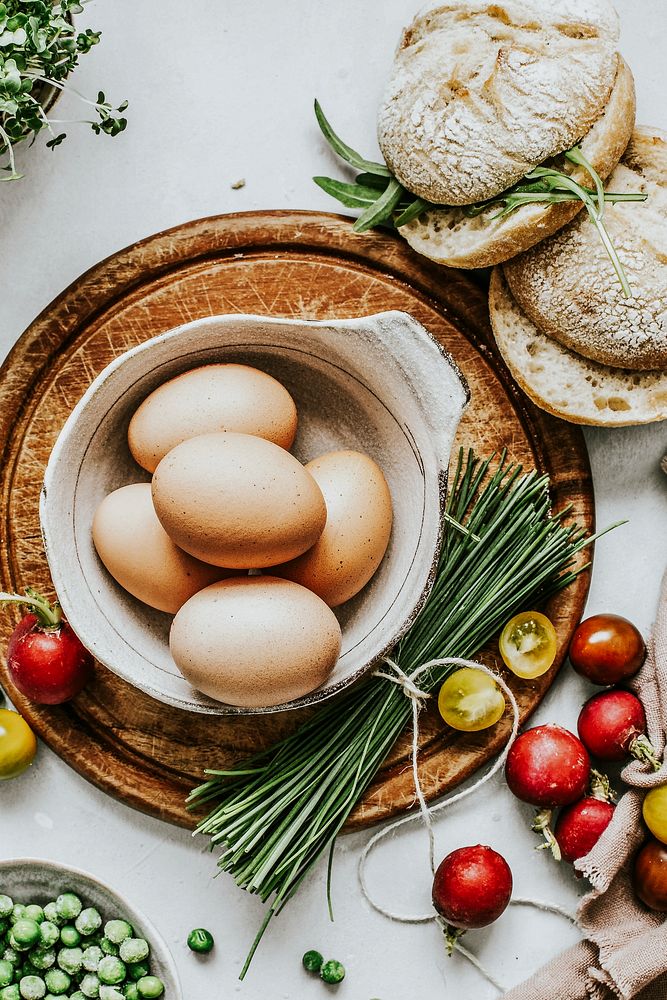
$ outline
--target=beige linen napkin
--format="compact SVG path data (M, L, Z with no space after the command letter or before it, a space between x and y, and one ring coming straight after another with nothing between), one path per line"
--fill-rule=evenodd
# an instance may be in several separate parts
M656 773L646 764L633 760L622 772L623 780L630 788L620 800L611 823L591 852L575 866L591 882L592 890L582 901L578 913L578 923L586 938L542 968L528 980L505 995L506 1000L667 1000L667 922L665 915L653 913L635 899L630 880L634 855L646 837L641 815L642 795L649 788L667 783L667 763ZM664 754L667 732L667 572L663 578L658 611L646 662L629 686L640 696L646 710L648 734L659 756Z

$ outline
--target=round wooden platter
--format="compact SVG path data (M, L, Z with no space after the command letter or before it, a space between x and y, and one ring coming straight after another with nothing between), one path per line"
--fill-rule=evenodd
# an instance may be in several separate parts
M393 308L409 312L443 343L462 369L472 391L472 401L460 427L459 443L483 456L507 447L510 458L550 474L555 508L573 504L572 518L589 530L593 529L593 496L587 455L581 431L534 408L517 388L497 354L488 325L485 293L464 273L442 268L413 253L399 237L387 234L356 235L345 217L304 212L265 212L223 216L189 223L142 241L99 264L72 285L42 313L20 339L4 365L0 382L0 498L3 533L0 570L3 590L23 591L29 585L51 594L52 590L39 532L38 503L44 467L61 426L91 380L117 355L150 337L197 317L238 312L318 319L359 316ZM302 711L258 717L213 717L191 714L159 704L99 666L93 683L73 703L49 709L30 705L12 686L2 657L0 676L14 702L45 742L66 762L104 791L139 809L179 825L194 825L183 801L206 767L222 768L291 732L304 718ZM489 733L463 737L444 727L431 707L422 717L420 774L428 799L451 789L497 752L507 737L509 718ZM349 828L365 826L414 806L415 798L406 733L351 818ZM588 587L588 571L551 603L549 611L561 638L558 662L547 675L533 682L512 681L524 718L535 709L555 677L573 629L581 616ZM498 664L493 649L486 662Z

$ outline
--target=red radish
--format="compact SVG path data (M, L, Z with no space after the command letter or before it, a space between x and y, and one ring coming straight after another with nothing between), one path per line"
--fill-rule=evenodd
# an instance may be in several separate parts
M447 939L450 950L462 931L486 926L494 921L504 912L510 901L513 883L511 870L503 857L488 846L478 845L458 849L446 856L435 873L432 892L433 906L448 924Z
M649 762L656 771L660 769L661 764L646 734L646 719L644 709L639 699L629 691L616 689L599 693L588 700L581 710L578 721L578 733L590 754L604 761L623 761L630 755L637 759Z
M611 802L602 800L593 795L588 795L560 812L554 831L554 835L564 860L572 863L590 852L612 819L615 807Z
M8 667L13 683L23 695L38 704L60 704L74 697L81 691L92 675L93 659L63 617L59 604L51 605L33 590L27 590L25 596L6 594L0 594L0 601L26 604L35 610L23 617L10 637L7 650Z
M635 860L633 875L633 884L636 896L650 909L660 913L667 913L667 847L652 838L640 850Z
M631 622L621 616L610 614L600 614L588 618L577 627L570 644L569 653L570 662L576 671L596 684L608 686L619 683L635 675L644 661L646 654L646 647L640 632Z
M533 830L543 835L555 858L560 861L560 851L550 826L552 809L570 804L585 796L591 773L589 756L582 742L570 732L557 725L544 725L527 730L516 739L509 752L506 765L506 778L508 786L517 798L539 808L532 825Z

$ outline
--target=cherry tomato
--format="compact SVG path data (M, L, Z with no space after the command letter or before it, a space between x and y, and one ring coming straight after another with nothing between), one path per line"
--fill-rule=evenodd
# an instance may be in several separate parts
M575 631L570 645L569 656L574 670L597 685L613 685L634 676L643 664L646 654L646 648L641 634L631 622L621 616L610 614L599 614L584 620Z
M25 615L10 637L7 650L8 668L13 681L19 691L32 701L39 704L60 704L74 697L81 691L92 675L93 661L92 656L83 646L68 624L64 620L53 626L44 626L35 614L30 613Z
M454 729L464 732L477 732L493 726L503 715L506 707L504 696L493 678L483 671L473 668L465 667L455 671L443 682L438 699L438 709L444 721Z
M642 809L644 821L653 835L664 844L667 844L667 784L650 790L645 797Z
M655 840L650 840L639 852L636 858L634 867L633 880L635 892L638 897L648 908L661 913L667 913L667 847Z
M507 667L517 676L524 679L532 679L540 676L547 672L553 664L557 650L557 636L554 626L548 618L539 612L529 611L514 616L504 627L499 642L501 655Z
M511 870L503 857L488 846L478 845L458 849L448 855L440 864L435 874L432 893L433 904L438 913L453 927L464 930L483 927L493 922L504 912L510 901L513 883Z
M0 780L7 780L17 777L31 765L36 754L37 748L36 738L27 723L18 713L5 709L0 709Z

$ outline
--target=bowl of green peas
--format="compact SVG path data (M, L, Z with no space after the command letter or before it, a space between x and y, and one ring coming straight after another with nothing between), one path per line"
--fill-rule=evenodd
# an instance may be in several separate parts
M182 993L175 964L162 938L146 917L116 892L92 876L74 868L35 858L0 862L0 1000L156 1000L182 1000Z

